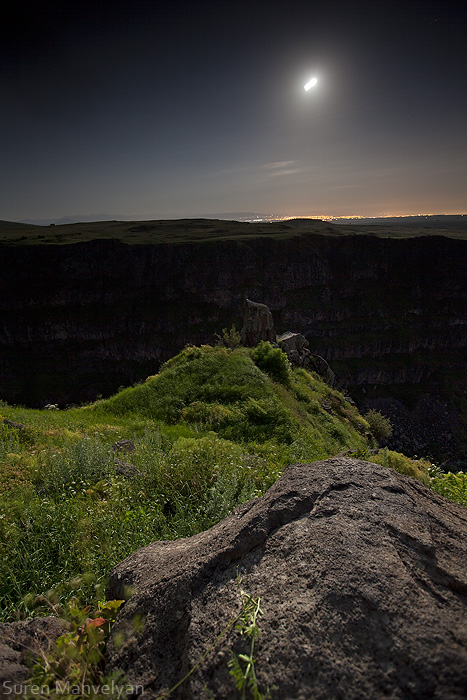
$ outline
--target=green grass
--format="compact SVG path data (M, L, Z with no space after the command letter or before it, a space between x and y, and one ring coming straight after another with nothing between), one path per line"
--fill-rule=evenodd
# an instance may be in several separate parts
M455 473L448 472L444 473L435 467L430 471L430 485L433 490L439 494L462 505L467 507L467 475L462 471Z
M1 618L6 620L48 613L51 605L57 612L72 594L83 605L97 600L110 569L136 549L155 540L188 537L207 528L230 513L235 506L266 491L289 463L314 461L348 450L365 455L374 442L367 439L368 423L342 395L324 384L317 375L283 365L277 382L255 364L254 359L274 375L282 360L273 356L273 365L264 364L264 352L204 346L186 348L145 382L87 406L61 411L44 411L0 405L0 417L22 425L11 426L0 421L0 576ZM121 438L134 441L135 451L116 455L127 464L125 474L120 474L110 447Z

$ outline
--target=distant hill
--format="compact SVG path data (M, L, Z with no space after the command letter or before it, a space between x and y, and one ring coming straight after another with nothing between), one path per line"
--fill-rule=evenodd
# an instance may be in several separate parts
M275 215L266 214L251 212L225 212L221 213L199 214L188 213L182 216L170 216L162 217L158 214L154 214L138 216L131 214L126 215L122 214L79 214L57 218L31 219L23 219L17 224L37 225L41 226L58 225L63 225L77 223L111 221L158 220L195 219L214 219L243 221L270 220L274 220ZM283 215L277 215L277 219L282 219Z
M427 228L443 228L447 227L458 228L463 227L467 228L467 214L462 215L423 215L399 217L374 217L353 219L343 218L335 218L331 219L332 222L342 224L355 226L371 224L371 225L396 226L413 226Z
M34 219L25 219L21 220L20 224L45 226L54 225L62 225L85 222L107 221L126 220L133 219L133 216L101 214L79 214L58 218Z
M3 220L0 220L0 231L4 230L8 230L14 228L20 229L24 229L26 223L22 222L15 222ZM27 225L31 226L34 224L29 224Z
M35 219L22 219L18 224L46 226L52 225L63 225L77 223L88 223L108 221L131 221L195 219L205 219L248 222L275 222L287 220L287 215L279 213L237 212L217 212L198 214L188 213L181 216L167 216L163 217L156 213L147 214L140 216L132 214L127 215L121 214L79 214L57 218ZM435 215L418 215L398 217L370 217L350 219L343 217L335 217L326 220L335 223L355 226L362 225L384 225L437 227L451 226L449 227L467 226L467 214L451 215L439 214Z
M296 219L280 221L247 221L199 218L168 220L124 221L108 220L40 226L15 222L0 222L0 245L62 245L97 240L111 239L134 245L197 243L227 240L250 240L260 238L279 240L318 234L329 237L345 237L368 236L380 238L405 238L442 236L467 240L467 217L446 217L427 220L422 218L410 217L410 222L402 219L366 223L359 220L351 224L346 220L338 223L316 219Z

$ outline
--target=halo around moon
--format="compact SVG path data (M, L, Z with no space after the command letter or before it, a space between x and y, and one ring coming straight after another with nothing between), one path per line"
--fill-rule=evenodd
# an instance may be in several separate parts
M316 77L314 77L310 79L304 86L305 91L308 91L317 84L318 81Z

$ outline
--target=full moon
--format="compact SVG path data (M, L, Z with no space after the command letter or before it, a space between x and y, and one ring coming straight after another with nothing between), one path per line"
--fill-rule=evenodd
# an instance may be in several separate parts
M316 77L313 77L310 81L306 83L304 87L305 91L307 91L309 90L316 85L318 81Z

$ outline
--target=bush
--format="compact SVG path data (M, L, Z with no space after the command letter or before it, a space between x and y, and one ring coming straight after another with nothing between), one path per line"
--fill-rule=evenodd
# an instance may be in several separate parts
M86 489L97 482L114 474L114 467L107 446L96 436L89 436L85 435L81 440L68 442L63 449L49 447L43 468L43 474L42 488L44 492L55 497L61 498L74 495L80 490Z
M425 482L430 463L422 459L412 459L403 454L385 448L376 454L363 457L369 461L393 469L398 472L415 478Z
M364 416L370 427L371 432L379 444L387 440L392 434L392 425L389 419L384 416L378 411L372 409Z
M261 370L267 374L274 380L286 385L290 384L290 378L291 366L286 354L282 352L279 348L274 348L268 341L261 341L252 352L252 358L255 363Z
M212 430L216 430L225 423L229 421L233 414L232 410L221 404L215 403L209 403L201 401L196 401L184 408L181 415L181 419L190 423L198 423Z
M260 397L272 391L265 376L252 361L248 351L231 351L226 348L213 348L208 345L200 348L187 348L174 358L165 364L158 375L149 379L142 385L125 390L101 403L98 407L100 411L105 411L117 416L124 416L129 413L136 413L142 416L172 424L179 421L185 408L194 402L199 401L210 403L234 403L241 400L245 400L250 396Z
M46 613L49 607L42 599L66 601L72 592L81 605L101 598L97 590L110 570L133 551L153 541L189 537L228 514L238 504L265 491L275 481L287 463L325 458L347 449L363 447L367 441L354 427L368 431L368 423L338 394L302 368L291 370L286 355L265 341L256 348L188 347L165 365L155 377L90 406L66 411L52 412L0 406L14 423L28 426L21 429L0 423L0 619ZM136 450L116 457L126 464L115 464L111 445L119 439L132 439ZM323 409L323 400L329 401L332 412Z
M221 347L226 347L231 349L235 349L241 347L241 333L236 329L235 324L231 327L230 332L227 328L223 328L222 335L216 333L215 336L217 339L217 345Z
M199 438L181 438L175 442L168 456L168 471L167 475L168 481L165 485L165 491L174 490L186 497L193 495L197 498L204 498L209 488L213 483L218 473L225 468L230 469L241 463L242 450L241 446L213 435Z
M447 498L467 507L467 476L464 472L450 473L452 472L444 473L440 470L435 468L432 472L429 484L432 489L437 493Z
M231 417L222 424L217 431L226 439L242 442L255 441L261 442L272 439L286 444L291 442L293 433L297 426L292 413L279 402L274 396L262 399L255 399L251 397L246 401L239 404L232 410Z
M48 654L42 652L32 670L32 676L25 687L28 699L36 697L35 688L40 688L40 697L55 697L59 695L66 700L76 696L72 689L80 687L83 689L83 697L97 698L102 697L100 689L124 681L122 672L117 672L109 676L105 676L105 646L119 609L124 601L115 600L100 603L97 610L91 613L91 605L82 609L70 603L68 612L70 630L58 638Z

